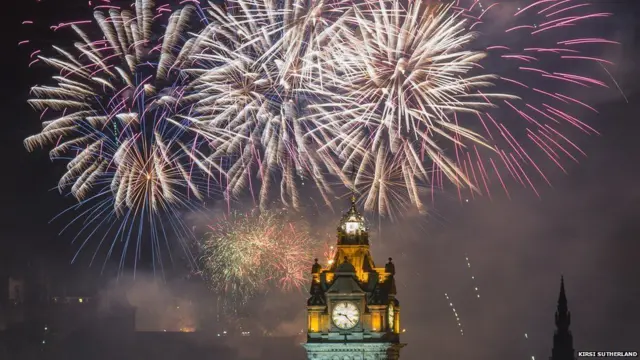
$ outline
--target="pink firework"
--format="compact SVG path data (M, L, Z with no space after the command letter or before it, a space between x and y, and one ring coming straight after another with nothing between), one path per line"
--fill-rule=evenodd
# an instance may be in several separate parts
M496 84L519 96L517 101L504 100L496 103L504 112L488 112L476 114L486 137L494 142L494 155L484 158L476 145L471 148L456 143L455 149L457 161L476 187L485 191L489 196L490 172L494 173L508 196L509 193L497 169L500 165L513 180L538 194L531 175L536 174L547 183L551 182L536 161L536 157L525 149L534 149L566 173L563 161L568 159L577 162L579 157L587 155L564 133L570 127L589 135L599 133L580 118L587 113L598 114L597 110L582 98L595 97L586 91L595 88L609 88L608 82L617 85L605 66L615 64L600 57L603 49L598 45L618 45L616 41L589 34L588 27L599 26L598 21L614 15L607 12L598 12L594 4L578 0L552 0L524 1L506 4L494 3L484 4L477 0L456 0L455 10L471 20L470 30L485 31L493 34L502 32L502 36L494 36L502 42L488 45L485 50L488 54L486 67L480 66L487 71L493 71L500 76ZM505 29L496 28L494 20L485 22L488 17L494 19L502 14L511 14L511 18L504 22ZM521 121L515 126L508 126L511 119Z

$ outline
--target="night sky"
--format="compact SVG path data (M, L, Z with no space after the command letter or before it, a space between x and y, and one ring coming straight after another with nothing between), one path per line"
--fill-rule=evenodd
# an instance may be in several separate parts
M636 20L640 10L640 1L603 0L604 6L616 13L616 39L623 42L614 56L618 66L613 74L628 98L628 103L612 88L608 97L592 99L601 114L589 123L601 132L601 136L582 136L576 140L588 156L578 164L566 163L567 174L550 167L547 172L553 186L538 182L539 198L528 189L510 187L511 200L499 195L460 202L455 193L439 194L430 218L408 215L394 224L382 226L374 232L373 252L379 266L391 255L396 263L402 312L403 342L410 344L403 350L402 359L417 360L426 358L465 359L543 359L550 356L560 275L564 274L576 350L640 351L640 267L637 259L640 252L640 118L640 95L637 84L640 73L635 64L640 42ZM64 0L66 11L55 12L62 0L47 0L45 6L30 0L5 5L2 24L2 77L3 129L0 133L3 159L0 229L0 273L23 273L35 259L45 259L55 264L59 277L68 280L69 285L91 279L90 284L111 283L113 274L88 265L87 258L68 266L74 252L69 236L57 236L64 223L49 223L52 217L73 203L51 189L57 184L61 165L51 165L45 150L29 154L23 147L22 140L40 129L38 116L26 103L30 86L46 81L47 69L27 69L29 52L16 46L26 36L20 23L35 16L53 23L88 16L88 10ZM339 214L318 217L316 227L331 229L337 225ZM298 308L290 320L305 325L300 321L305 302L302 296L290 305ZM461 336L445 293L449 295L459 314L465 333ZM187 271L176 265L176 273ZM195 290L193 296L207 296Z

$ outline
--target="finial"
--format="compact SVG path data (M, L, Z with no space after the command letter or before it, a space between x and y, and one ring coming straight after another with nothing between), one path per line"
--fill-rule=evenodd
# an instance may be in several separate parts
M562 275L561 278L561 283L560 292L558 300L558 304L556 314L555 316L556 320L556 325L559 329L568 330L571 321L570 318L570 313L568 307L568 303L565 291L564 280Z
M390 257L389 256L389 261L385 266L385 272L386 272L392 275L392 276L395 275L395 266L392 262L392 258Z
M352 164L351 175L351 183L352 181L351 192L352 192L351 199L352 206L355 206L356 200L356 195L355 197L356 188L355 190L356 184L355 185L356 170L355 163Z
M321 272L322 267L321 266L318 262L318 259L316 258L311 270L313 274L317 274Z
M564 279L563 275L561 275L561 286L560 290L559 301L561 303L565 303L565 305L567 301L565 292Z

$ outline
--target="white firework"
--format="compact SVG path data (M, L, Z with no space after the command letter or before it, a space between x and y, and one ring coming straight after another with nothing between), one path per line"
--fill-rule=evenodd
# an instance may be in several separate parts
M189 62L191 53L198 50L194 46L195 39L187 39L187 31L195 11L194 6L186 6L170 15L163 38L156 40L152 32L156 16L154 3L149 0L137 0L132 11L112 8L108 12L94 11L94 18L103 36L93 40L81 27L81 23L69 25L80 39L70 51L57 46L53 47L59 56L55 57L40 56L39 60L59 71L59 76L53 76L56 86L34 86L31 92L37 97L28 101L34 108L54 117L45 121L41 132L26 139L24 144L29 150L53 145L50 155L52 159L62 158L69 159L66 172L59 181L60 191L68 187L78 200L85 200L91 193L92 188L106 186L112 188L114 195L130 190L118 188L129 183L118 180L120 173L118 155L132 152L169 153L175 151L180 155L167 155L176 171L184 171L186 162L195 163L199 171L209 173L213 163L206 164L198 160L191 150L192 138L182 136L186 130L170 117L184 110L183 97L189 90L189 84L180 67ZM181 188L195 188L190 175L182 178ZM125 203L116 202L116 208ZM161 145L163 150L152 148ZM152 203L158 203L158 199L153 199ZM160 196L165 192L153 193Z
M420 184L429 183L431 166L424 159L429 158L455 184L463 186L473 184L456 163L449 158L440 142L446 140L461 145L466 141L488 146L483 137L468 128L456 125L455 115L461 113L475 113L493 106L489 99L515 97L505 94L479 93L479 89L491 86L495 76L483 74L474 76L473 71L486 54L466 49L476 36L468 30L466 20L448 6L413 1L405 11L398 2L379 1L376 11L367 13L357 12L358 28L344 41L336 41L332 50L334 61L339 70L331 85L336 89L336 101L315 106L330 122L339 138L333 145L344 162L343 169L349 169L354 163L361 169L373 168L373 178L381 178L390 173L387 164L391 160L394 168L401 172L408 199L420 209L425 209L419 197ZM373 192L379 192L378 209L374 208L374 202L368 200L365 204L367 210L386 212L384 186L375 181L367 187Z
M327 204L331 203L331 190L326 177L326 172L341 175L340 168L335 162L331 152L323 149L323 145L335 137L328 129L323 129L314 118L306 116L307 106L323 95L312 83L319 81L328 73L324 48L337 38L336 34L355 20L353 9L346 1L310 1L298 0L283 2L256 0L227 1L227 7L212 6L210 13L211 23L198 38L205 50L195 57L201 68L192 70L199 78L197 112L201 115L190 119L209 140L214 159L225 155L232 160L228 173L228 189L234 196L251 186L252 179L258 178L260 182L259 199L262 208L267 204L270 190L280 176L280 194L283 202L296 208L300 207L298 183L307 178L315 183ZM207 69L202 69L202 64L208 64Z

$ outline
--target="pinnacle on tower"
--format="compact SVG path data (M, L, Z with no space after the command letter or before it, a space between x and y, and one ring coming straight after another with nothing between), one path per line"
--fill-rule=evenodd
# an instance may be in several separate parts
M314 263L312 266L312 274L318 274L321 272L322 268L322 267L318 262L318 258L316 258L314 259Z
M556 326L558 330L569 331L570 319L570 313L568 309L568 305L565 290L563 277L561 275L561 285L556 315L555 316L555 320Z
M392 261L392 258L390 257L388 258L389 262L385 265L385 271L390 274L393 275L395 275L395 266Z
M553 340L552 356L549 360L574 360L573 338L569 328L571 320L571 315L568 309L568 304L565 289L563 276L561 279L561 284L560 291L555 319L556 329Z
M356 195L355 197L356 191L356 182L355 184L356 176L356 169L355 164L352 164L351 175L351 190L352 194L351 197L352 205L355 204L356 200Z

